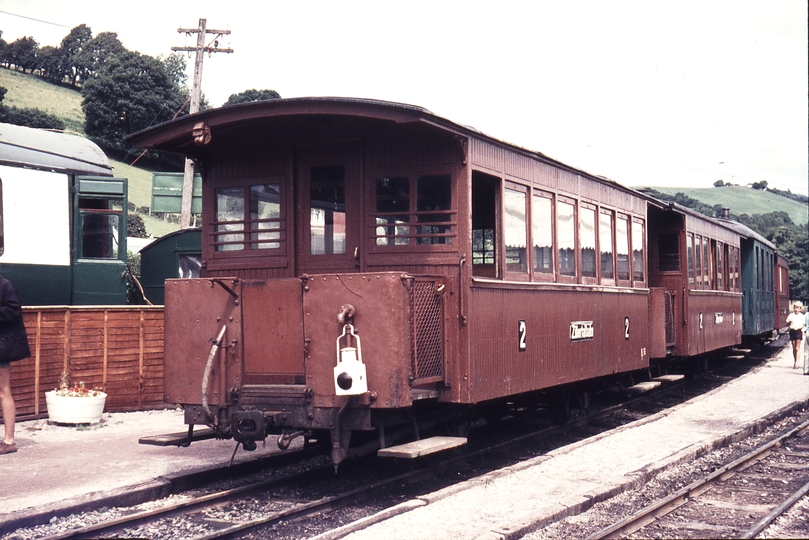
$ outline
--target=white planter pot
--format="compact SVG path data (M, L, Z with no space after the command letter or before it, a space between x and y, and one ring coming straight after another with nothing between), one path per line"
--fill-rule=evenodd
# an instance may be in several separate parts
M61 396L56 394L56 390L46 392L46 400L49 418L50 422L72 424L88 424L100 422L101 416L103 412L107 394L102 392L98 396L82 397Z

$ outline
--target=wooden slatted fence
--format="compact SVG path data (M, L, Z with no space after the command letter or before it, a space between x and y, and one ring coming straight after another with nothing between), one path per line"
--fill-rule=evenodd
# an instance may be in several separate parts
M58 387L62 372L68 370L71 385L83 380L87 388L101 387L108 395L104 411L115 412L161 408L166 406L163 400L163 307L132 306L124 307L103 306L97 307L56 306L23 308L24 316L32 357L11 364L12 391L17 409L17 417L21 420L46 416L47 411L45 393Z

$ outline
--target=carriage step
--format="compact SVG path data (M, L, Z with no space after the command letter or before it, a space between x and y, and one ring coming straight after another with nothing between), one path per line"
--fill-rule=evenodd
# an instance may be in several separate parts
M627 388L626 391L631 394L641 394L647 392L660 386L662 382L654 381L648 381L639 383Z
M671 383L676 382L682 380L685 376L681 374L667 374L655 378L652 380L662 382Z
M173 433L141 437L138 442L141 444L157 446L182 446L188 442L188 431L183 432ZM214 430L206 428L199 430L195 430L192 435L191 442L215 438L216 434Z
M458 447L466 444L467 440L465 437L442 437L438 436L422 440L411 442L378 450L378 456L383 457L410 458L410 459L419 457Z

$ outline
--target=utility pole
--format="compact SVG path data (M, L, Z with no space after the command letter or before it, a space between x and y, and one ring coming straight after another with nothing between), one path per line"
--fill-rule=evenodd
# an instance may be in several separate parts
M189 35L197 34L197 43L195 47L172 47L172 51L196 52L193 83L190 104L190 113L193 114L199 111L200 106L202 73L204 53L222 52L229 53L235 52L230 48L219 48L219 39L224 35L229 35L231 30L219 30L207 29L207 19L199 19L199 26L195 29L186 29L180 28L176 31ZM194 167L193 161L186 157L182 194L181 219L180 224L182 228L189 228L191 224L191 214L193 191ZM207 34L214 34L215 36L212 41L213 47L205 44Z

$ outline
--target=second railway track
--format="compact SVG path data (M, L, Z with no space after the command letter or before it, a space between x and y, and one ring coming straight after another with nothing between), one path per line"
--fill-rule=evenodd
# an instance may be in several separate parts
M631 516L590 536L589 539L638 537L673 538L754 538L809 491L809 420L805 420L798 426L766 442L750 452L680 490L647 506Z

